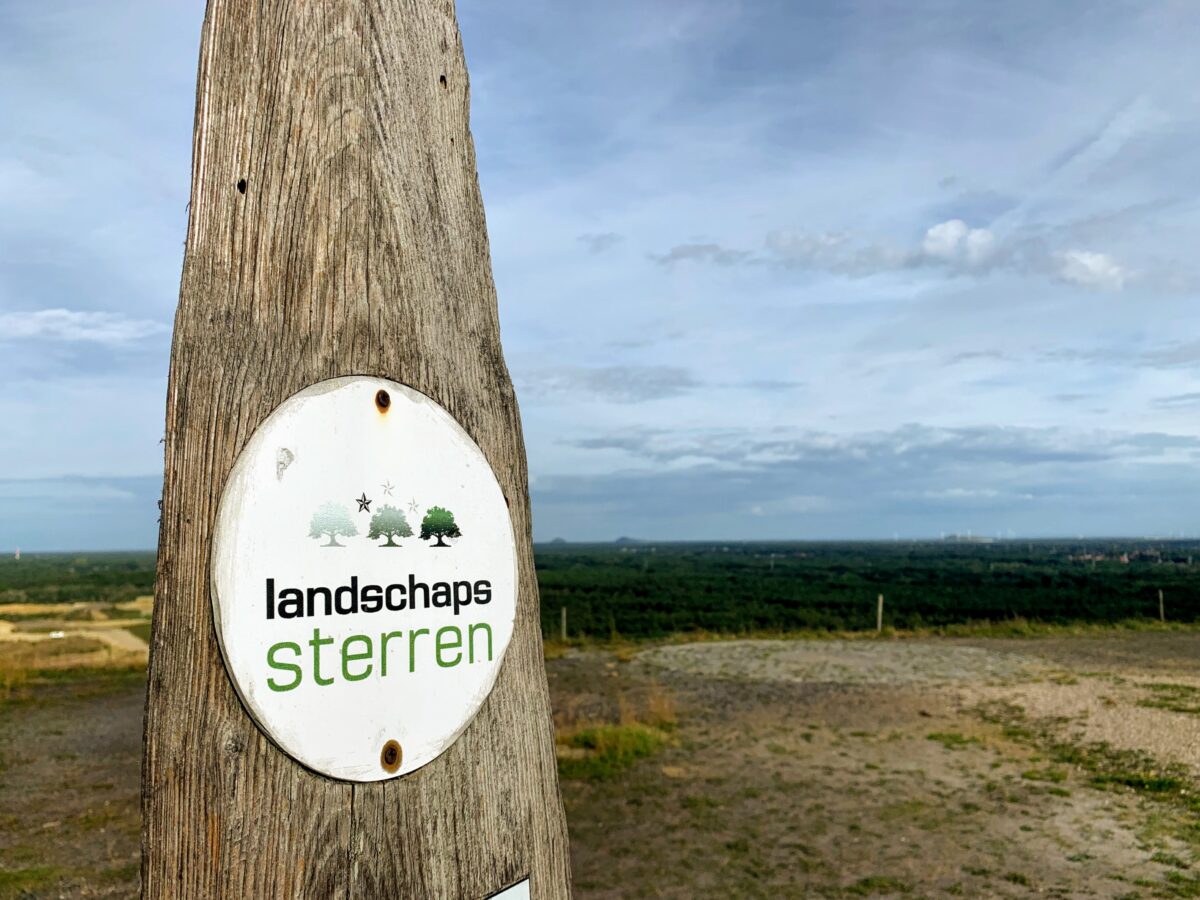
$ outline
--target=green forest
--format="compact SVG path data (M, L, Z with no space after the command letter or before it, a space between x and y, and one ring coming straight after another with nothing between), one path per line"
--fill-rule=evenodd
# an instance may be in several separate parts
M545 635L558 635L561 607L567 607L569 635L642 637L694 630L725 632L874 629L878 593L885 595L885 626L903 629L1021 618L1038 622L1109 622L1158 616L1158 592L1161 588L1169 620L1195 622L1200 610L1200 565L1200 542L1118 541L791 543L631 543L619 545L547 544L535 548Z
M0 558L0 604L13 603L123 602L153 593L155 577L155 555L150 552L115 553L25 554L18 559L13 557Z
M653 637L698 630L722 633L773 631L874 629L877 594L885 595L885 626L904 629L1018 619L1049 623L1107 622L1158 618L1158 592L1162 590L1167 620L1191 623L1200 618L1200 541L1113 541L797 543L678 543L540 544L535 547L544 634L559 635L561 609L567 608L570 637ZM153 592L155 558L149 553L39 554L0 559L0 603L119 602Z

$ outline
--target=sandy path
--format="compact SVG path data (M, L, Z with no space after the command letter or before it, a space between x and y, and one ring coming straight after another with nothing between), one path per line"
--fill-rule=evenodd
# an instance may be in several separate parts
M95 623L72 623L71 627L62 629L62 637L82 637L101 641L120 651L141 654L148 654L148 644L142 639L123 628L113 627L111 622L97 622ZM10 641L32 643L54 640L49 633L18 631L14 623L0 620L0 641Z

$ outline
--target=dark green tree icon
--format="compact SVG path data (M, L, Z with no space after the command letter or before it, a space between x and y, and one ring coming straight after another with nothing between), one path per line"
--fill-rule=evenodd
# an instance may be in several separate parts
M326 547L340 547L345 546L336 541L337 536L353 537L357 535L358 531L345 507L335 502L324 503L314 514L310 522L310 538L318 538L328 535L329 541L321 546Z
M373 516L370 522L370 527L367 537L373 540L383 537L387 538L386 543L378 546L385 547L397 547L401 545L395 543L394 538L412 536L413 532L402 511L390 505L384 505Z
M448 547L443 538L458 538L462 536L451 512L444 508L435 506L428 509L422 522L420 536L421 540L427 540L431 537L437 537L436 547Z

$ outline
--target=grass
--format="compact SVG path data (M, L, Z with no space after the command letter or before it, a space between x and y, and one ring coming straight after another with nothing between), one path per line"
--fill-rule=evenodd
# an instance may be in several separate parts
M1193 898L1200 897L1200 877L1188 875L1178 872L1169 872L1166 877L1166 896L1172 897Z
M940 743L948 750L960 750L965 748L970 745L980 743L979 738L968 737L960 733L954 732L935 732L927 735L927 739L933 741Z
M851 896L868 896L878 894L911 893L912 886L895 878L888 876L869 876L859 880L845 889L845 893Z
M123 626L130 633L148 643L149 643L151 634L151 622L145 621Z
M750 630L738 632L717 632L698 629L677 632L665 637L631 638L624 636L603 639L589 636L568 638L548 637L544 638L544 653L547 660L562 658L572 650L613 653L620 661L627 662L642 650L652 647L685 643L753 640L856 641L922 639L934 637L987 638L1041 638L1097 636L1125 631L1175 633L1191 633L1200 631L1200 622L1161 622L1156 619L1132 618L1111 622L1076 621L1063 623L1044 622L1018 617L1002 620L977 620L949 625L902 629L885 626L881 633L873 629L855 630L804 629L800 630Z
M146 670L143 665L116 665L105 667L81 666L77 667L23 670L23 678L12 686L8 693L0 692L0 711L21 706L46 705L58 702L71 702L91 699L130 688L145 682Z
M1200 796L1186 769L1179 765L1163 764L1142 751L1117 749L1104 742L1076 744L1059 739L1045 723L1029 722L1020 708L1011 704L999 703L980 708L984 720L1002 725L1005 736L1014 741L1035 747L1056 763L1070 767L1081 773L1091 787L1102 790L1128 791L1160 805L1172 814L1169 830L1173 837L1192 846L1200 846L1200 829L1196 825L1200 810ZM1065 781L1065 772L1050 768L1024 772L1022 777L1055 782Z
M559 757L559 774L565 778L598 780L612 777L637 761L653 754L669 742L670 736L660 729L641 724L613 725L600 725L582 729L566 737L561 743L566 747L584 751L583 755Z
M1063 769L1049 768L1044 769L1035 769L1027 770L1021 773L1022 778L1027 780L1060 783L1066 780L1067 776L1067 772Z
M1161 709L1173 712L1200 715L1200 688L1190 685L1166 683L1144 685L1151 695L1139 701L1138 706Z
M616 722L600 722L576 719L573 710L560 711L556 716L556 741L559 748L559 776L568 779L600 780L612 777L638 761L653 754L671 742L671 733L678 721L673 695L655 683L633 699L623 694L618 698Z
M47 866L33 866L19 869L6 869L0 868L0 898L20 897L35 889L44 888L62 878L64 874L63 870L57 867Z
M25 686L29 679L29 673L27 669L21 666L15 665L7 661L0 660L0 704L8 700Z

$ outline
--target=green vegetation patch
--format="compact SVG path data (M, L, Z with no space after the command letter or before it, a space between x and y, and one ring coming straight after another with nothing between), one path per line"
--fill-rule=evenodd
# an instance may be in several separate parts
M155 554L151 552L131 553L43 554L25 554L19 560L11 557L0 558L0 604L17 603L60 603L83 602L118 603L153 593L155 578Z
M1200 544L1193 541L1123 541L998 541L993 543L911 542L806 542L744 543L625 542L620 544L539 544L535 550L544 635L558 635L564 607L570 638L655 638L687 632L747 635L852 632L875 636L876 597L884 595L884 637L900 631L954 635L1022 637L1086 632L1113 625L1167 631L1200 620ZM1165 592L1167 624L1158 623L1158 590Z
M599 725L583 728L565 737L562 742L565 747L584 752L559 758L559 769L561 777L576 779L604 779L617 774L641 759L650 756L669 743L670 737L664 730L637 723L621 725Z
M1185 767L1174 764L1163 764L1144 752L1114 748L1106 742L1076 744L1059 739L1048 724L1028 721L1020 708L1010 704L998 703L984 706L979 711L987 721L1003 725L1005 736L1015 741L1036 747L1056 763L1074 768L1083 774L1092 787L1102 790L1129 790L1148 800L1162 804L1162 808L1171 814L1170 832L1178 839L1193 846L1200 846L1200 830L1197 826L1197 818L1200 814L1200 794ZM1058 777L1042 777L1056 770L1052 767L1023 773L1023 777L1039 776L1036 780L1060 781Z
M1165 896L1191 898L1200 897L1200 876L1188 875L1178 872L1169 872L1166 877Z
M869 876L859 880L846 888L846 894L853 896L869 896L881 894L910 893L913 889L911 885L893 877L887 876Z
M124 626L127 631L146 642L149 643L151 634L151 623L147 621Z
M1027 770L1021 773L1023 778L1027 780L1060 783L1066 780L1068 774L1064 769L1051 768Z
M19 897L36 889L42 889L62 879L65 873L60 868L49 866L33 866L31 867L12 869L0 868L0 897Z
M1145 685L1150 696L1139 701L1139 706L1161 709L1184 714L1200 715L1200 688L1190 685L1166 683Z
M146 670L142 665L104 667L77 667L30 670L23 673L24 677L6 693L0 689L0 713L23 706L79 702L134 688L145 684Z
M927 739L933 741L940 743L948 750L960 750L965 748L970 745L980 743L979 738L969 737L957 732L935 732L927 735Z

